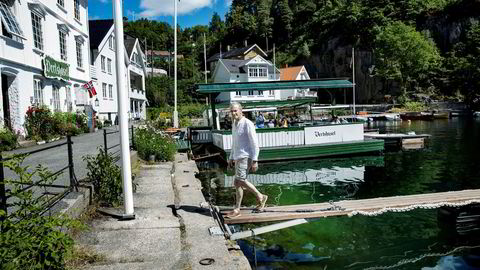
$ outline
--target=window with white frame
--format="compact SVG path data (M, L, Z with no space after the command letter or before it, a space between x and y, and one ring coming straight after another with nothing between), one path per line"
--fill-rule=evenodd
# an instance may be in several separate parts
M254 95L254 91L253 90L249 90L248 93L249 96L253 96Z
M41 19L43 19L37 13L33 12L31 12L32 28L33 32L33 36L34 46L36 49L43 50L43 36Z
M236 96L241 96L241 91L236 91L235 94L236 92Z
M113 97L113 85L109 84L109 98L112 99Z
M62 7L64 7L64 0L57 0L57 4Z
M256 66L250 66L249 65L248 70L249 77L267 77L267 69L266 67Z
M77 40L76 43L76 49L77 63L77 67L82 68L83 66L83 61L82 48L82 44L81 42Z
M107 59L107 70L110 75L112 72L112 60L108 58Z
M38 105L42 105L44 104L43 97L43 86L42 81L38 79L34 79L33 81L34 87L34 98L33 103L38 106Z
M263 96L263 91L261 90L258 91L258 96Z
M107 85L106 83L102 83L102 94L103 98L107 98Z
M106 71L105 67L105 63L106 59L105 56L102 55L101 58L101 69L104 73Z
M52 87L53 104L53 108L55 112L61 112L60 101L60 91L59 86L58 86L54 84Z
M66 39L67 34L62 30L59 30L59 39L60 51L60 55L62 60L67 61L67 37Z
M2 24L2 34L10 38L13 38L13 36L23 38L23 33L17 20L13 13L12 14L11 6L9 5L4 1L0 1L0 12Z
M274 90L269 90L269 96L274 96Z
M80 0L74 0L74 15L75 19L80 20Z

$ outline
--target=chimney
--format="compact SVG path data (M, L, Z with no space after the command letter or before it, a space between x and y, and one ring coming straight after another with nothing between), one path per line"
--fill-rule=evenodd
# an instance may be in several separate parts
M247 40L244 40L244 46L247 47L248 45L247 44Z

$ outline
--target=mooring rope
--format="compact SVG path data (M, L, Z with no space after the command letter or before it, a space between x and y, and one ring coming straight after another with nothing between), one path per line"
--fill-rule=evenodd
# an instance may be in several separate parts
M456 203L448 202L431 203L423 204L416 204L404 207L386 207L382 209L375 211L366 211L356 210L347 215L350 217L357 215L374 216L383 214L387 212L405 212L410 211L416 209L434 209L447 206L448 207L459 207L469 205L469 204L480 203L480 200L476 199L472 199L474 200L470 200L463 202Z
M454 249L447 252L441 253L430 253L424 254L415 258L401 260L395 264L390 266L375 266L363 269L366 270L383 270L396 268L402 265L408 264L410 263L414 263L428 257L434 257L445 256L464 249L472 249L480 247L480 245L476 245L478 246L462 246L454 248Z

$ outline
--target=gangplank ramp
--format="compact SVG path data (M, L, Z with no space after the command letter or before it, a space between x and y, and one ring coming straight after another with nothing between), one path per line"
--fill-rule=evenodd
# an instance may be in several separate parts
M264 212L255 212L250 209L242 209L239 217L229 218L223 218L224 224L236 224L266 222L303 219L308 219L335 216L350 216L358 214L367 215L377 215L386 212L402 212L420 208L427 209L433 209L445 206L462 206L474 203L480 203L480 189L471 190L455 191L435 193L387 197L357 200L346 200L334 202L282 206L270 207L266 207ZM223 210L221 214L225 214L227 210Z

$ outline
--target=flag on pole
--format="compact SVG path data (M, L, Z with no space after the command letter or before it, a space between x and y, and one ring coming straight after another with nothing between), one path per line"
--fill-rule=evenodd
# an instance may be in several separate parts
M90 99L91 98L96 95L97 95L97 93L93 85L93 81L91 81L87 82L87 83L83 85L83 89L84 88L88 91L89 95Z

